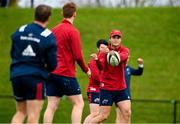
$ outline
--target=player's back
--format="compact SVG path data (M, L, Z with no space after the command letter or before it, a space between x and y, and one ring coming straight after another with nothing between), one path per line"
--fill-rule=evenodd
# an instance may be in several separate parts
M67 20L63 20L62 23L61 23L53 28L52 31L56 38L56 40L58 48L57 56L58 64L57 68L51 73L57 74L63 76L71 77L75 77L75 65L76 57L81 56L81 53L78 51L81 51L80 43L80 39L78 30L68 21Z
M45 71L45 62L47 61L46 54L48 47L55 44L55 40L50 30L44 28L37 24L33 23L32 24L21 26L12 36L12 43L11 56L12 60L11 65L11 78L13 78L19 76L32 74L33 75L39 75L43 77L47 77L47 73Z

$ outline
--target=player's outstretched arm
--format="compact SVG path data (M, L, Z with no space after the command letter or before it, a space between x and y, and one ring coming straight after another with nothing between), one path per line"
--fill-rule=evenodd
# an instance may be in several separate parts
M143 68L144 70L143 63L143 59L139 58L138 59L138 69L133 69L135 68L130 67L131 71L131 74L134 75L142 75L143 73Z

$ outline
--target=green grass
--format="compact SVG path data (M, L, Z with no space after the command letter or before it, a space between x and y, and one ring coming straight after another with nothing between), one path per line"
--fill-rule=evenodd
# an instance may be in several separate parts
M92 52L96 52L95 42L101 38L109 39L109 33L113 28L120 29L123 33L123 44L129 48L131 56L129 64L137 68L137 58L141 56L144 60L144 65L145 67L143 76L139 77L132 77L131 84L132 99L163 99L168 100L173 99L180 100L180 75L180 32L180 8L146 8L116 9L94 8L93 9L87 8L78 9L78 16L74 23L81 33L81 37L83 52L86 62L88 61L89 56ZM26 23L30 23L33 18L33 9L19 9L11 8L9 9L0 9L0 70L0 95L12 95L12 91L11 84L9 80L9 72L10 58L9 54L11 45L10 36L16 29L18 27ZM167 122L172 122L172 104L142 103L135 102L132 106L132 122L150 122L154 123ZM0 99L0 122L10 122L12 116L15 110L15 105L13 104L13 100ZM55 122L70 122L70 103L64 100L61 104L55 116ZM88 80L87 76L80 71L79 66L76 73L82 89L83 96L86 97L86 87ZM51 28L60 22L61 19L59 10L54 10L52 18L48 27ZM115 115L113 110L110 118L105 122L114 122ZM83 119L88 113L88 106L86 101ZM177 110L177 114L180 115L180 106L178 103ZM180 116L177 116L178 123L180 121Z

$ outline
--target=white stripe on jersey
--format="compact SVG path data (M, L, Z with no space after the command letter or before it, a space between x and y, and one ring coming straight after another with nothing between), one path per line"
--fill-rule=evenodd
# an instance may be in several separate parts
M19 32L24 32L24 31L27 26L27 25L28 24L24 25L19 28Z
M49 36L52 32L48 29L45 29L40 35L45 37Z

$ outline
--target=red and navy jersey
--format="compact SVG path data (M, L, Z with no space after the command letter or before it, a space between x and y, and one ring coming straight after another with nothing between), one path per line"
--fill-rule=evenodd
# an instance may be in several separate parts
M138 76L142 75L143 74L143 70L144 68L140 66L136 69L131 67L132 66L126 65L125 70L125 77L127 88L126 89L128 92L130 96L130 83L131 75Z
M88 64L89 69L90 67L91 73L91 77L89 79L87 90L87 92L99 92L100 90L100 71L97 64L96 60L92 59L91 59Z
M114 67L107 63L107 53L100 53L98 56L98 63L102 70L101 79L100 78L101 82L100 87L101 89L110 90L122 90L126 88L125 75L124 69L126 65L129 53L129 49L125 47L121 46L114 51L117 51L119 53L121 61L119 65L118 66L114 66ZM110 47L108 48L111 50L113 50Z
M65 19L59 24L52 29L52 31L55 36L57 43L58 48L57 56L58 64L56 68L52 73L58 75L69 77L74 77L76 76L76 72L75 63L77 62L83 71L87 73L88 69L85 64L84 61L82 54L82 52L80 40L80 36L79 32L69 21Z
M19 28L18 28L16 32L12 34L11 39L12 39L11 56L12 59L10 71L10 77L11 79L19 76L28 75L33 75L40 76L44 78L48 78L48 72L53 71L54 70L57 64L56 55L57 50L55 38L52 32L49 30L35 23L31 23L33 24L24 25Z

